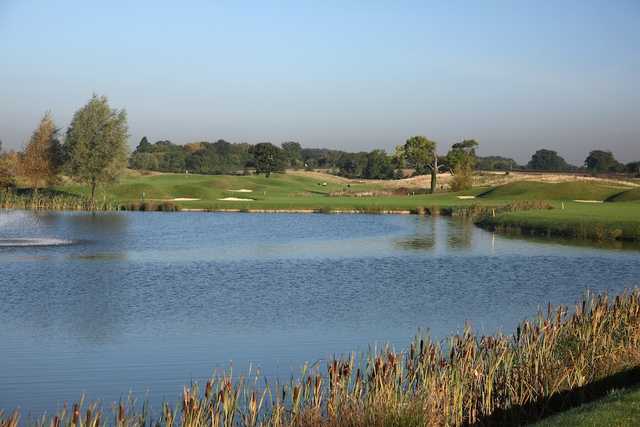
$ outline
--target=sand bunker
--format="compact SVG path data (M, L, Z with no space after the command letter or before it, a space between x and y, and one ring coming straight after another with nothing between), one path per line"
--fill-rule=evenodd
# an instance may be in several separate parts
M250 189L238 189L236 190L232 189L226 190L230 192L243 193L250 193L254 191Z
M456 197L459 199L475 199L475 196L463 195L459 196Z
M194 198L182 197L177 197L179 198L174 198L170 200L173 201L198 201L202 199L198 198Z
M254 199L246 198L227 197L223 198L220 198L216 200L223 201L254 201Z
M603 203L603 201L599 200L573 200L574 202L583 203Z

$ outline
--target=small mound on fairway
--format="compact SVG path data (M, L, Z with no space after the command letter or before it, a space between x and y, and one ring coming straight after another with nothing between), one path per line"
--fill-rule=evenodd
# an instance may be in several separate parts
M627 190L614 195L610 197L605 201L609 202L623 202L636 201L636 202L640 201L640 188L634 188L636 189Z
M623 188L589 182L579 181L574 182L552 183L533 182L519 181L499 186L480 195L481 198L488 199L531 200L594 200L601 201L621 192Z

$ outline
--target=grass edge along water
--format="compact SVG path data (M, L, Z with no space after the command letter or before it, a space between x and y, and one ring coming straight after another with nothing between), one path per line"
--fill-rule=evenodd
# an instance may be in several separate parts
M607 294L585 295L570 315L567 307L549 305L534 318L522 321L511 336L499 333L489 336L477 336L467 324L463 332L438 343L425 336L417 336L407 350L399 352L389 347L372 351L359 358L353 356L329 360L324 374L319 368L303 369L301 376L286 383L271 384L258 374L248 378L235 378L231 371L212 377L203 387L193 384L184 388L181 402L173 406L165 402L160 413L152 414L147 403L140 406L132 399L114 404L111 415L94 402L83 409L83 401L66 406L57 414L26 421L27 425L42 427L76 426L93 427L102 425L129 426L327 426L514 425L530 422L606 394L612 386L611 378L639 381L640 374L626 374L640 365L640 289L633 289L610 299ZM20 412L0 412L0 427L14 427L20 424Z

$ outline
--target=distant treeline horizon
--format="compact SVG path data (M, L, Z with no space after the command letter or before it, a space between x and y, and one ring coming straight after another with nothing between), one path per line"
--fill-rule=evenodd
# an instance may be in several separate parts
M235 143L220 139L214 142L203 141L183 144L177 144L167 140L159 140L152 144L144 136L129 158L129 168L162 172L184 172L206 174L234 174L245 173L256 168L252 147L269 144L274 158L274 172L291 169L323 169L344 177L372 179L390 179L402 177L405 169L412 169L403 163L402 157L395 153L390 154L381 149L354 152L327 148L306 148L296 141L282 142L280 146L267 142L258 144L242 143ZM582 171L594 173L627 173L636 175L640 174L640 161L631 161L626 164L617 160L611 152L606 150L592 150L587 156L583 165L577 166L569 163L554 150L541 149L533 153L528 164L520 164L513 159L499 155L481 156L475 155L475 170L512 171ZM447 163L447 156L438 155L440 162L446 171Z

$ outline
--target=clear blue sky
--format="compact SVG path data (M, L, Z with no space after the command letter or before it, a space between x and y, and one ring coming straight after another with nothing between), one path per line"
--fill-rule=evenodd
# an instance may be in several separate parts
M235 142L248 142L297 140L304 146L319 146L349 150L392 149L412 134L423 134L437 141L441 152L463 137L479 140L481 155L500 154L525 162L537 148L557 149L570 162L581 164L590 149L609 148L622 161L640 160L640 1L451 1L433 2L369 1L301 2L128 1L0 0L0 138L9 149L22 147L45 110L51 110L58 126L65 129L73 113L94 93L108 95L112 107L127 108L132 146L145 134L152 141L165 138L177 143L223 138Z

